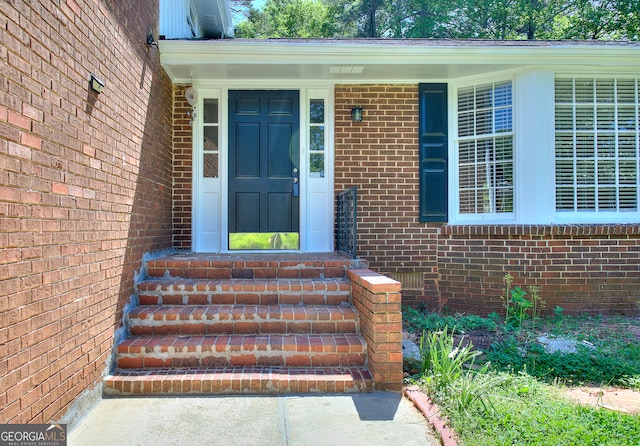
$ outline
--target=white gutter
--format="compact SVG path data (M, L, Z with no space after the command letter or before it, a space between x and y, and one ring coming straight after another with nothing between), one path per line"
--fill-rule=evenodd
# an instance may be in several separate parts
M453 42L444 44L431 44L427 41L422 45L404 45L399 41L374 41L354 42L330 41L248 40L201 41L160 41L161 63L171 65L198 64L318 64L337 63L386 65L403 63L456 64L547 64L607 66L640 66L640 45L585 44L539 43L534 44L476 43L470 44L464 41L457 45Z

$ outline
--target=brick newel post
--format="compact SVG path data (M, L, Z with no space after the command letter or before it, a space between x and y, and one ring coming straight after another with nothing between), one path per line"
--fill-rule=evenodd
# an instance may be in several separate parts
M353 303L359 312L361 333L367 344L369 368L374 378L376 390L402 390L403 373L402 368L402 324L400 283L368 269L354 269L347 272L352 284Z

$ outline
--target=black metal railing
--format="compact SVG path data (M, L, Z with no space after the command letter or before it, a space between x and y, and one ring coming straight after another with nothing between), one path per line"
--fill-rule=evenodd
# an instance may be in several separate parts
M357 256L357 187L350 188L337 194L337 210L336 233L336 245L337 251L350 255L355 259Z

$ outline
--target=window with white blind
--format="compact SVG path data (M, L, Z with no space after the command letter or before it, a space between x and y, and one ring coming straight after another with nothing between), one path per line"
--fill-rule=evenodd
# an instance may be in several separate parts
M555 77L555 165L556 211L562 213L579 212L606 213L638 212L639 184L638 166L639 158L639 125L640 79L628 78L582 77Z
M459 88L457 94L457 138L456 142L458 169L458 211L461 215L466 214L470 215L491 214L501 215L514 212L514 143L513 120L513 94L511 81L503 81L478 84Z

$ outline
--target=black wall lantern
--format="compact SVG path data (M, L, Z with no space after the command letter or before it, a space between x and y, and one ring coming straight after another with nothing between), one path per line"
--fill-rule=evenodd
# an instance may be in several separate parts
M147 42L146 40L147 46L152 47L158 48L158 44L154 37L152 32L150 31L147 37Z
M90 77L90 87L93 91L97 93L101 93L104 86L105 85L103 81L98 78L93 74L91 74Z
M356 106L352 108L351 113L352 122L362 122L363 115L362 114L362 107L358 106Z

